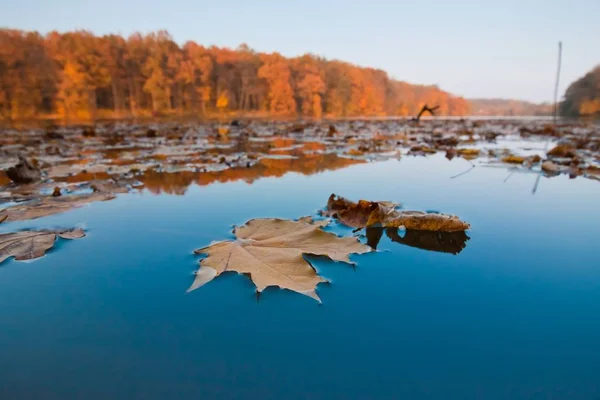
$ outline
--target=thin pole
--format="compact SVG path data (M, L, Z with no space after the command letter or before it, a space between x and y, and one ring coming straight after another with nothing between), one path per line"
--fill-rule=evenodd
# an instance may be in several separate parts
M556 78L554 96L554 124L558 123L557 122L558 116L558 104L557 97L558 99L559 82L561 69L562 49L562 43L563 42L559 41L558 46L558 62Z

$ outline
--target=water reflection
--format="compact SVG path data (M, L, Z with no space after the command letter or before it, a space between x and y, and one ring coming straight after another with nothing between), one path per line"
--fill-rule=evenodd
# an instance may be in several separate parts
M419 230L400 230L397 228L366 228L367 244L376 250L385 229L386 236L393 242L425 250L440 252L445 253L458 254L466 247L469 237L464 231L450 232Z
M183 195L191 184L195 184L203 186L217 182L221 183L242 180L248 183L252 183L257 180L264 177L280 177L290 172L296 172L305 175L310 175L329 170L341 169L356 164L365 162L360 160L342 157L335 154L315 154L292 158L262 158L255 164L248 167L233 167L218 171L195 172L189 171L182 171L170 173L164 172L148 171L139 179L147 190L154 194L165 193L179 195Z

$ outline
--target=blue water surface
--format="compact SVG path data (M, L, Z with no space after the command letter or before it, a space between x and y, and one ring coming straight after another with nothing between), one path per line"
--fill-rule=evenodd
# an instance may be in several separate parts
M478 167L455 179L449 178L471 167L465 160L434 156L364 164L310 176L291 173L281 178L263 178L251 184L242 181L189 187L183 196L143 192L37 220L0 225L2 233L27 228L86 227L87 238L61 242L43 258L32 262L7 261L0 266L0 399L499 399L600 399L600 183L588 179L542 178L534 196L535 173L514 173L505 183L507 168ZM192 250L232 236L231 228L255 217L296 218L317 213L332 192L353 199L400 201L406 209L431 210L455 214L472 224L466 249L457 255L434 252L393 243L384 234L377 252L352 257L355 267L318 258L310 259L321 274L332 281L317 288L323 304L293 292L269 288L257 299L252 282L242 275L227 274L188 294L199 261ZM349 230L333 225L332 231L351 235Z

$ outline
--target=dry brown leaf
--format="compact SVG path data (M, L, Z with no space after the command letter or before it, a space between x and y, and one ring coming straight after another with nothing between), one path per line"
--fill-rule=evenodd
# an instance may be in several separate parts
M528 166L533 166L531 165L536 164L543 160L541 158L539 155L533 155L526 158L524 164Z
M10 257L14 257L17 260L29 260L41 257L53 246L57 237L68 239L78 239L84 237L85 233L82 229L78 229L50 231L25 231L0 234L0 264Z
M303 294L320 301L316 291L316 284L327 281L318 275L314 268L303 256L307 254L326 256L335 261L350 262L349 255L369 252L370 248L351 237L341 238L332 233L326 232L321 229L325 222L312 223L306 218L296 221L269 218L249 220L244 226L234 228L235 241L221 241L195 251L196 254L208 254L207 258L201 260L199 269L194 282L188 291L194 290L210 281L223 272L232 271L248 275L260 292L270 286L276 286Z
M97 201L104 201L113 199L115 195L104 193L91 193L93 194L73 195L69 196L53 197L50 196L36 199L26 203L8 207L0 211L0 220L5 220L8 222L34 219L65 212L71 209L81 207L89 203Z
M523 164L526 159L525 157L513 155L511 155L504 157L502 160L503 162L513 164Z
M434 154L437 153L437 150L426 145L418 145L410 148L409 154L418 155Z
M457 149L457 153L463 158L469 160L473 159L479 156L480 152L480 150L479 149L469 148L463 148L461 149Z
M589 166L588 168L583 171L586 177L591 179L600 180L600 167L593 166Z
M383 227L404 227L407 229L417 230L440 231L450 232L457 231L464 231L470 228L469 224L460 220L457 216L433 213L429 213L418 211L396 211L393 213L384 215L374 220L380 222Z
M460 148L462 149L457 149L457 151L459 155L468 156L476 156L480 154L480 150L479 149L471 148Z
M577 150L573 147L569 145L563 144L562 145L558 145L552 149L546 154L551 157L563 157L570 158L577 157Z
M560 166L551 161L544 161L541 166L542 170L545 172L553 174L558 174L562 171L561 170Z
M336 196L332 194L328 201L327 209L323 214L326 216L333 216L346 225L360 228L374 225L378 222L375 218L380 218L394 211L397 205L389 202L381 202L361 200L357 203L352 202L340 196Z
M362 228L374 226L385 227L398 227L403 226L407 229L451 232L452 231L463 231L469 229L470 225L462 221L457 216L433 213L428 213L417 211L405 211L397 210L394 203L361 200L357 203L351 201L339 196L332 194L328 200L327 209L323 214L327 216L332 216L338 219L342 223L351 227Z
M109 180L104 181L93 181L89 183L89 187L95 192L105 193L120 194L128 193L129 190L125 182L117 182Z

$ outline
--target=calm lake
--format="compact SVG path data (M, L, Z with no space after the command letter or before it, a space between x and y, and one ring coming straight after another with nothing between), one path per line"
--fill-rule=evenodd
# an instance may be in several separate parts
M0 265L0 399L402 399L600 399L600 184L592 179L542 176L535 195L531 193L538 175L534 173L510 172L507 166L479 166L454 179L450 178L471 168L466 159L447 160L439 154L429 157L412 157L350 166L307 176L292 172L278 178L184 186L159 194L145 190L55 216L0 225L0 233L28 228L84 227L88 236L80 240L61 241L43 258L30 262L8 261ZM332 192L353 199L400 201L404 208L454 214L471 224L465 248L457 254L430 251L394 242L383 233L376 252L352 256L356 267L315 257L310 260L331 283L317 287L323 304L293 292L269 288L257 299L252 282L242 275L227 274L188 294L200 258L192 250L232 237L231 228L255 217L297 218L318 213ZM327 229L349 236L353 231L335 224Z

